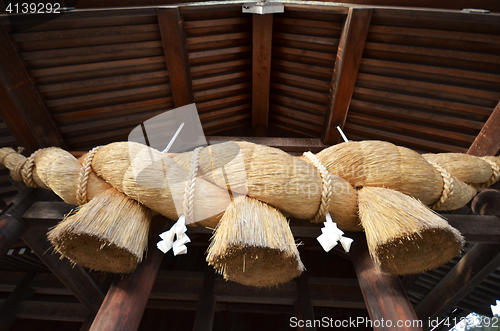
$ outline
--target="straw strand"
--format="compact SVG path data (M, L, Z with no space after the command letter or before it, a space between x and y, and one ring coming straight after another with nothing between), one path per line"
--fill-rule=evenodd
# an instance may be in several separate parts
M311 221L314 223L318 223L322 221L328 211L331 198L332 194L332 176L326 168L313 153L309 152L305 152L303 155L308 161L316 167L322 179L322 192L320 206L317 213Z
M92 161L95 154L100 147L101 146L97 146L87 153L79 173L78 187L76 197L78 204L82 205L88 202L87 189L88 181L90 174L92 170Z

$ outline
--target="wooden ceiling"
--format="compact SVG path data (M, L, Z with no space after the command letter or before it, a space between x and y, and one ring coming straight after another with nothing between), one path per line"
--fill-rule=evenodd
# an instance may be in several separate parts
M90 0L80 0L76 9L46 23L33 26L11 23L6 16L0 18L0 146L24 146L29 153L40 147L59 146L71 151L86 151L96 146L127 139L129 132L143 121L176 107L195 102L208 140L214 142L239 137L281 148L293 153L319 149L340 141L335 125L340 125L351 140L376 139L385 140L423 152L482 152L474 149L476 136L487 136L490 150L500 150L499 131L490 125L500 114L500 14L466 13L456 9L466 8L467 1L454 2L453 8L441 1L425 2L426 6L446 9L382 7L359 1L359 5L285 3L285 13L260 16L241 13L241 4L157 6L155 2L139 8L86 9L97 5ZM311 298L327 317L335 314L332 305L354 316L365 310L357 284L333 304L321 294L338 291L334 287L355 277L349 261L350 274L333 274L336 268L314 266L309 258L312 291ZM178 262L183 266L163 265L149 304L149 314L156 314L154 309L171 310L181 295L197 297L186 288L177 297L164 294L173 289L162 278L190 278L195 289L201 288L203 246L191 261ZM471 279L478 288L476 293L465 290L442 304L448 310L457 303L461 312L480 310L492 302L500 289L495 265L488 264L490 273ZM75 307L64 311L57 295L68 295L58 282L39 279L34 277L36 294L54 305L47 306L48 316L60 308L59 320L82 323L88 310L73 297L64 299ZM463 260L458 259L451 264L416 277L403 279L415 308L430 294L440 295L434 287ZM254 301L275 306L255 308L258 312L285 309L296 296L295 290L286 288ZM9 180L7 171L0 171L0 198L7 204L19 191ZM8 260L0 260L0 265L26 265L27 258L13 251ZM7 269L0 276L0 290L10 293L15 287L6 280L15 269ZM500 11L495 1L475 2L474 7ZM230 296L232 290L220 285L217 294L232 302L239 300ZM31 319L43 317L29 315L31 305L22 304L20 316ZM181 305L185 313L196 309L196 304L188 301ZM346 263L346 256L337 254L331 264ZM96 283L106 288L105 277L92 275ZM227 307L219 302L219 311L228 311ZM494 232L483 245L491 245ZM488 220L481 218L475 224L486 224ZM121 5L139 5L129 0ZM248 298L255 294L245 292L241 296ZM251 308L232 306L246 312ZM319 253L303 251L304 256ZM484 287L495 290L485 294ZM317 261L324 262L329 258L324 256ZM203 236L197 244L208 241ZM489 254L497 256L493 247Z

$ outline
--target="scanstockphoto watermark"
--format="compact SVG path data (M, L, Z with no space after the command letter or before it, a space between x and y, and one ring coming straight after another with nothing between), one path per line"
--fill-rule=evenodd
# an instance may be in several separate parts
M367 317L360 317L345 319L337 319L326 317L319 319L307 320L299 319L296 317L290 317L290 327L296 328L297 327L312 327L335 328L358 328L362 327L369 328L388 328L395 327L399 328L403 327L422 328L423 324L421 320L398 320L396 321L383 319L377 320L372 320Z

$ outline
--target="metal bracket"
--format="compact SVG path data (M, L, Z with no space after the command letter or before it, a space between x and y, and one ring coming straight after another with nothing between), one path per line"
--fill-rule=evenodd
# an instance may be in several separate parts
M247 3L243 4L242 9L242 13L264 14L283 13L284 11L284 5L281 3L270 2L264 1L257 1L259 2L251 3Z

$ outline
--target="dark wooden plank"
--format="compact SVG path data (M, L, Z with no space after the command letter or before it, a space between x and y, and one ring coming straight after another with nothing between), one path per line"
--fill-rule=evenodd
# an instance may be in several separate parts
M0 49L0 115L9 128L11 132L18 142L24 146L29 152L33 152L41 147L46 147L55 146L65 148L65 144L49 114L43 102L35 88L23 64L18 55L15 47L11 41L7 31L4 26L0 26L0 43L2 46Z
M432 127L420 124L419 125L407 123L400 121L396 121L388 119L382 117L372 116L350 112L348 118L349 123L369 126L369 127L386 129L397 132L411 134L432 139L434 137L440 140L451 144L456 143L462 145L464 143L469 144L474 140L473 136L446 130L436 129Z
M443 216L450 224L461 232L467 242L472 243L500 243L500 221L498 217L485 215L468 215L444 214Z
M272 45L273 31L273 14L260 15L258 14L253 14L253 53L252 57L253 61L252 92L252 126L255 128L260 127L267 128L269 115L269 98L270 86L271 64Z
M212 330L215 313L215 307L216 301L214 295L214 289L216 276L215 272L211 266L206 266L205 275L203 283L203 287L198 300L198 304L195 318L194 322L193 331L210 331Z
M194 102L188 57L187 52L186 39L184 23L178 8L158 8L157 11L159 25L165 54L165 58L169 74L174 102L175 107L180 107Z
M55 253L52 246L48 241L46 235L48 228L42 227L30 227L21 237L23 240L45 264L74 295L85 307L89 311L93 313L97 312L104 297L102 293L87 272L79 265L73 265L67 260L60 259L60 255Z
M148 256L137 268L132 274L128 274L124 276L118 276L110 288L98 312L90 329L91 331L110 330L134 331L138 328L156 277L164 254L156 248L156 239L160 233L166 230L166 226L170 223L162 216L158 216L153 219L148 248Z
M12 293L8 297L5 301L0 308L0 331L8 331L14 322L16 318L15 312L22 299L26 299L31 296L35 292L29 286L35 275L32 271L24 275L21 279Z
M340 40L335 64L325 122L322 136L324 144L333 144L339 142L341 138L336 126L343 128L347 115L358 72L372 14L373 9L359 9L349 8L349 11Z
M422 325L418 326L414 324L417 318L400 281L398 276L382 273L369 254L365 236L360 234L352 237L355 239L350 253L367 308L372 322L379 321L378 326L374 322L373 327L375 331L384 330L422 330ZM397 321L403 321L406 325L395 327ZM392 321L390 328L387 321ZM386 323L379 323L384 319Z
M402 106L392 104L391 100L386 100L387 104L383 104L375 101L373 102L354 99L351 102L351 107L353 111L360 113L364 113L372 115L384 116L395 119L397 118L406 120L415 123L421 122L431 124L443 127L446 126L452 129L460 128L462 130L472 129L481 130L484 124L482 122L458 117L454 117L448 114L435 111L434 113L427 111L425 108L421 110L418 104L411 108L406 108ZM380 95L385 95L381 93Z
M472 144L468 152L470 154L478 156L495 155L500 149L500 101L493 111L489 118Z

